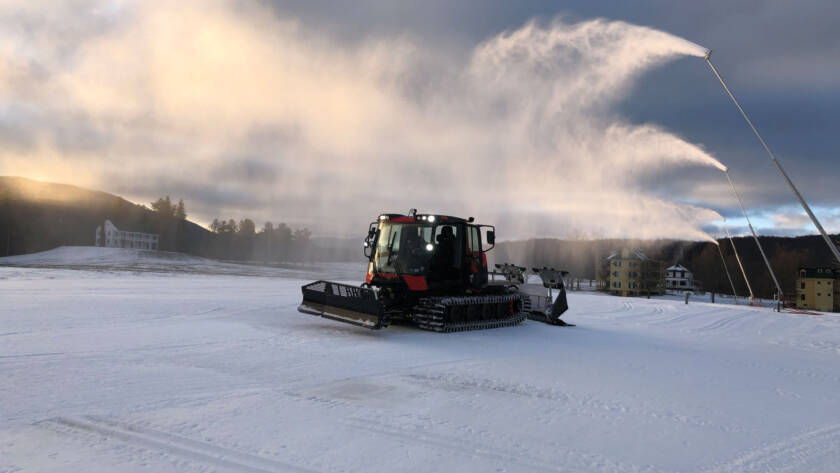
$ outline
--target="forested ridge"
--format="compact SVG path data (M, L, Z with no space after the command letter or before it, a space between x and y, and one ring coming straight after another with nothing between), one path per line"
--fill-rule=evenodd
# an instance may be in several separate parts
M162 197L146 206L135 204L115 195L64 184L47 183L19 177L0 177L0 256L38 252L64 245L94 245L95 228L108 219L121 230L160 234L160 250L181 252L220 259L267 262L310 262L332 260L348 260L361 254L361 249L351 253L348 243L340 247L322 247L307 228L292 228L283 223L264 222L259 228L250 218L220 220L216 219L209 230L187 219L188 206L181 199L177 203L168 196Z

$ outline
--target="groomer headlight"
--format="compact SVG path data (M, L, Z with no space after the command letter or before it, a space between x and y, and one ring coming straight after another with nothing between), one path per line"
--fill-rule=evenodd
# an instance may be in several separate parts
M430 243L428 243L425 248L426 248L426 250L430 252L433 251L434 247L434 245Z
M433 215L429 215L431 216L427 216L429 217L427 218L429 222L434 222L435 220L435 216Z
M383 220L383 221L388 219L389 218L385 215L381 215L379 218L379 220Z

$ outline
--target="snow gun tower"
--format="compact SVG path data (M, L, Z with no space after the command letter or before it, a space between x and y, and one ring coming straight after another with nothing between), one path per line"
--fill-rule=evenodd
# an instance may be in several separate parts
M814 225L818 230L834 256L838 263L840 263L840 251L830 238L817 218L775 156L764 139L758 131L745 111L723 79L716 67L713 65L710 59L713 50L707 49L704 59L711 69L723 88L759 141L774 165L790 188ZM776 279L774 274L773 279L777 286L780 298L782 297L781 290Z

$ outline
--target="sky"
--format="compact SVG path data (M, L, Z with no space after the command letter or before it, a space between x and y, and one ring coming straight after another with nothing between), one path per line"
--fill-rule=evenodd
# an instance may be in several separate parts
M729 167L760 234L786 235L815 233L806 216L701 57L705 48L790 175L829 231L840 232L836 133L840 120L840 8L831 2L667 2L439 1L409 2L362 0L348 2L222 1L0 1L0 173L98 188L144 204L164 195L185 199L190 217L204 225L215 217L281 222L310 227L320 235L355 236L380 212L423 211L476 216L481 222L497 224L499 237L668 237L700 240L721 235L720 217L726 217L736 234L747 230L721 168Z

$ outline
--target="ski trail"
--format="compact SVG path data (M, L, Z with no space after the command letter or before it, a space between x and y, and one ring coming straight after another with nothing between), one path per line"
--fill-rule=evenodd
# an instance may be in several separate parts
M815 462L823 466L840 465L840 423L811 430L780 441L764 444L748 450L735 459L700 471L699 473L736 473L759 472L799 472L814 471L807 467Z
M40 422L39 425L57 425L100 435L107 438L113 438L133 446L155 450L159 452L210 466L239 472L258 473L270 473L280 471L289 471L301 473L318 473L317 471L279 461L241 452L163 432L109 421L90 416L81 418L73 417L60 417Z

